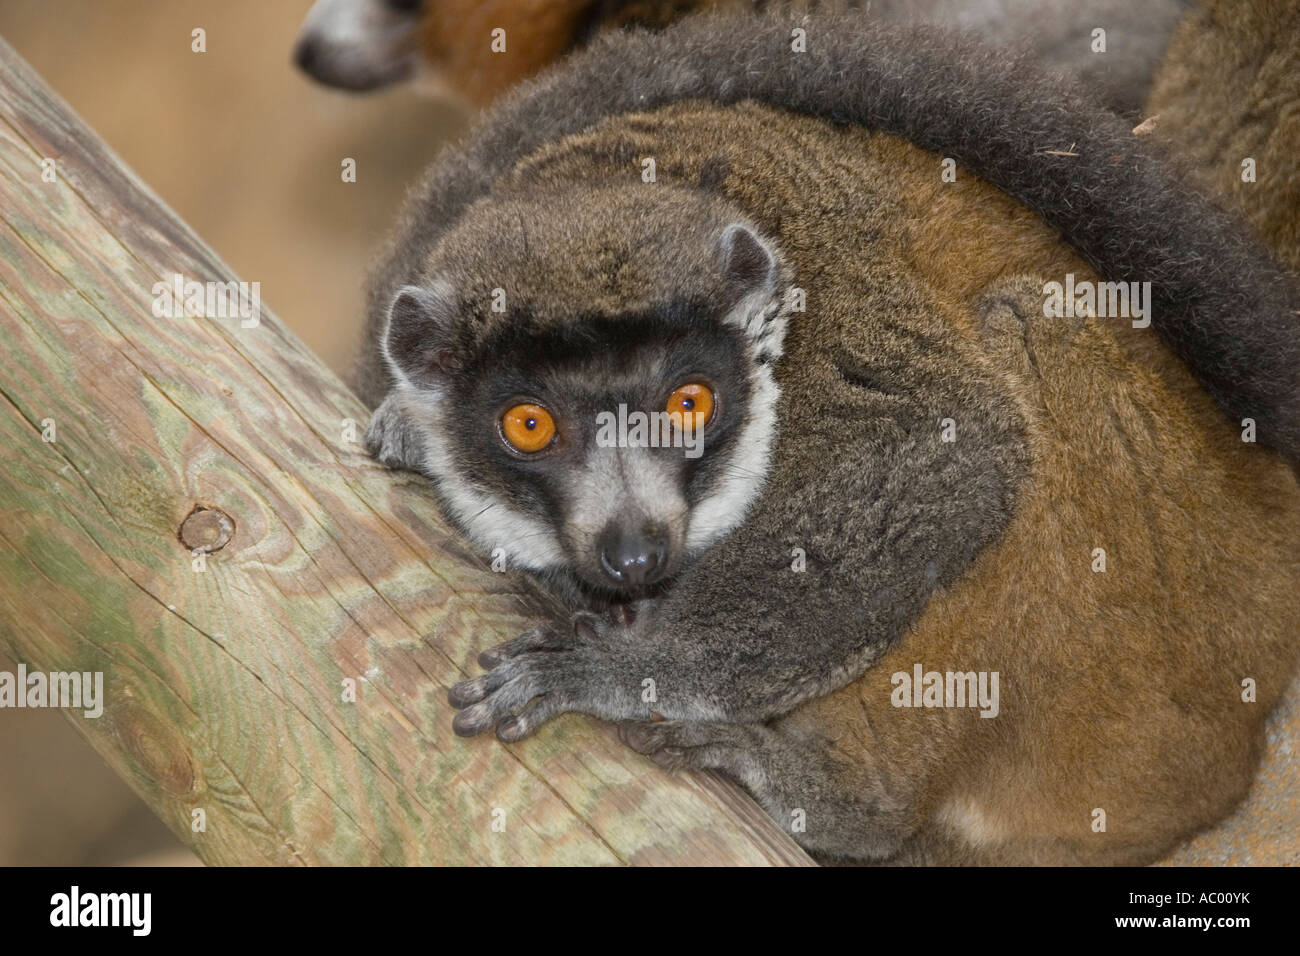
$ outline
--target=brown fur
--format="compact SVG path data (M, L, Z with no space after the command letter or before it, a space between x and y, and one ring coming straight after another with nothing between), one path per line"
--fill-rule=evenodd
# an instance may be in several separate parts
M1208 191L1228 197L1264 239L1295 268L1300 268L1300 0L1214 0L1203 4L1176 30L1146 107L1147 116L1158 116L1155 134L1187 166L1198 183ZM1242 160L1248 157L1256 160L1256 183L1242 181Z
M453 91L475 105L482 106L561 56L576 43L590 0L511 0L501 3L483 3L478 0L437 0L430 8L419 29L418 42L426 62L435 67ZM506 52L496 53L491 50L492 30L499 28L506 30Z
M450 91L472 105L483 108L518 83L569 53L597 33L629 27L660 29L689 14L704 10L748 11L761 5L752 0L585 0L440 0L431 4L419 28L417 42L424 59ZM780 8L792 14L866 6L865 0L783 0ZM505 28L507 39L506 53L494 53L491 49L491 30Z
M935 597L910 633L855 684L801 708L781 722L838 737L837 752L896 778L925 779L918 807L929 816L905 856L938 862L1139 863L1156 858L1187 833L1213 824L1245 796L1260 756L1264 720L1296 667L1300 626L1300 488L1284 463L1243 442L1182 367L1155 338L1124 323L1090 324L1071 339L1040 315L1029 317L1028 352L1017 320L1005 315L1004 351L992 358L1029 424L1034 465L1012 525L950 592ZM936 159L894 140L881 151L882 167L897 185L906 222L896 254L948 302L955 322L972 314L970 303L1007 273L1032 273L1026 301L1040 307L1042 282L1068 271L1090 273L1032 217L981 182L938 183ZM896 709L890 705L890 676L919 662L928 670L998 670L1002 681L1002 716L986 721L970 710ZM1241 679L1250 675L1260 683L1258 703L1241 702ZM1107 572L1091 571L1092 548L1107 550ZM1107 811L1107 832L1091 832L1093 808Z
M1051 327L1057 321L1030 316L1029 353L1021 346L1020 322L1007 314L1002 373L1030 426L1034 467L1011 527L948 594L936 597L905 639L853 686L803 707L786 721L837 735L845 759L869 762L894 777L925 775L923 767L963 773L931 777L920 805L934 815L917 836L908 856L937 862L1136 863L1154 859L1187 833L1213 824L1245 796L1261 753L1263 722L1296 667L1300 612L1300 492L1285 464L1241 442L1183 368L1154 338L1124 324L1090 324L1071 338ZM933 157L891 164L920 214L906 258L957 303L1008 270L1007 250L1016 250L1014 269L1048 277L1085 268L1069 261L1037 224L979 182L946 192L936 181ZM919 662L928 670L999 670L1003 686L1002 717L985 721L971 711L892 708L890 676ZM1241 679L1250 675L1260 683L1258 703L1241 702ZM1091 571L1092 548L1107 550L1107 572ZM1090 830L1094 807L1107 813L1106 833ZM1040 305L1042 278L1029 283L1027 301Z
M947 594L935 597L910 633L854 685L803 707L783 721L793 728L833 736L840 757L899 779L925 779L920 808L927 818L903 859L943 863L1143 863L1160 856L1183 836L1216 822L1245 795L1261 754L1263 721L1294 672L1300 623L1300 495L1285 465L1239 442L1174 361L1097 325L1070 339L1040 329L1029 354L1020 349L1019 321L1007 316L1005 373L1030 424L1034 469L1009 530ZM997 670L1001 673L1002 713L992 721L963 710L893 709L889 675L920 662L928 670ZM1259 681L1258 703L1241 702L1243 677ZM1107 571L1091 571L1091 548L1106 548ZM1106 833L1090 831L1094 807L1107 813Z

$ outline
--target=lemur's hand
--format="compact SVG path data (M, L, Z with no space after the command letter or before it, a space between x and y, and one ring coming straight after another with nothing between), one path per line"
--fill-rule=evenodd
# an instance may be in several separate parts
M628 720L649 719L653 707L641 700L641 682L646 675L636 674L625 651L634 647L635 616L629 607L620 606L603 615L581 612L566 623L535 628L480 655L479 661L489 672L451 687L448 701L459 710L452 724L457 735L472 736L494 726L499 739L510 743L528 736L553 717L572 710L607 719Z

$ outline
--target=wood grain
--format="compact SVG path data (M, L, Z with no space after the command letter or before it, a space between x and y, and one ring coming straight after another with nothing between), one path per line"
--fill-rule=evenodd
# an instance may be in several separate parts
M265 308L254 329L233 318L157 318L152 287L178 273L196 281L231 281L230 271L0 42L0 504L0 642L31 670L103 672L106 703L99 719L67 711L77 728L171 828L209 864L808 864L808 857L740 791L715 776L670 776L620 745L609 728L570 715L520 746L453 736L444 689L477 669L476 653L528 626L528 593L515 575L490 573L440 521L422 478L390 473L371 462L358 442L367 415L356 397ZM245 218L249 229L281 228L238 203L239 183L214 183L231 192L230 215ZM42 181L42 159L55 159L57 181ZM356 681L356 702L343 699L346 680ZM493 830L494 811L504 811L504 830Z

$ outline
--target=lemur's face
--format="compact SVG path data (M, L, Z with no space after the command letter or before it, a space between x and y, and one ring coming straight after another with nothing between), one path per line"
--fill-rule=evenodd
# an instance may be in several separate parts
M447 513L484 551L536 571L568 571L591 590L615 596L643 596L665 585L688 561L742 522L766 475L774 431L777 390L769 366L779 353L783 317L776 256L747 226L713 229L706 254L697 260L703 282L678 275L687 297L664 296L623 311L607 307L537 315L524 300L498 315L469 306L448 281L405 287L394 300L386 343L390 365L399 376L398 397L424 451L420 469L434 478ZM460 278L458 286L490 288L493 280L518 290L524 282L496 277L483 283ZM700 295L713 282L715 295Z
M441 427L449 464L482 491L481 500L457 516L463 525L487 527L494 545L519 558L559 554L564 564L592 589L642 594L674 576L686 558L711 542L722 527L734 525L748 503L744 483L731 480L758 466L745 452L755 439L748 425L755 414L753 369L739 332L722 328L688 304L653 315L579 318L558 329L506 337L450 379L441 401L446 410Z

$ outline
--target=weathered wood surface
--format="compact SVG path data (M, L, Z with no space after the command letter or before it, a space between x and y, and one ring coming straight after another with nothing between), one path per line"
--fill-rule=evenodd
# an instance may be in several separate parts
M568 716L521 746L454 737L444 688L476 670L477 652L518 632L528 622L518 579L491 572L465 554L437 516L420 479L384 472L345 433L350 419L361 433L366 414L357 399L265 308L255 329L231 319L153 317L153 285L178 273L190 279L229 281L230 272L0 41L0 635L7 650L31 669L104 672L106 702L102 718L68 717L180 838L208 863L750 863L808 863L806 855L740 791L713 776L671 777L620 745L610 728ZM200 505L226 513L234 533L197 571L189 545L203 545L204 529L181 524ZM250 229L279 228L231 202ZM45 158L56 159L57 182L41 180ZM357 702L342 699L347 678L357 680ZM200 808L207 819L202 833L191 826ZM54 422L56 441L41 439L47 421ZM492 829L497 809L504 811L504 832Z

